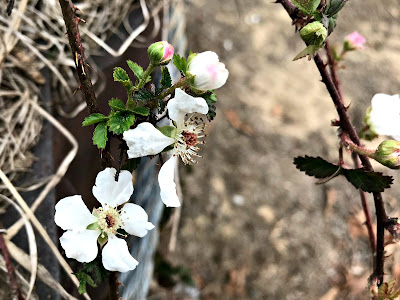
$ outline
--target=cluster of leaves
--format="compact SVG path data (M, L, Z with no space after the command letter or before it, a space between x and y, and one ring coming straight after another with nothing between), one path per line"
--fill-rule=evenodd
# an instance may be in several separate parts
M156 90L154 94L147 89L138 87L150 81L150 76L144 77L144 72L142 67L128 59L127 63L129 67L135 75L135 84L133 83L128 74L122 67L115 67L113 74L114 81L121 83L127 91L128 98L126 103L117 98L112 98L109 102L110 112L108 116L98 113L93 114L85 118L81 126L87 126L97 124L93 134L93 144L100 149L104 149L108 140L108 131L118 136L133 126L138 118L148 117L150 114L151 102L165 89L171 87L171 77L166 67L162 68L161 88Z
M300 32L303 39L307 44L307 47L296 56L294 60L302 58L308 55L310 59L323 45L326 38L333 31L336 26L338 13L341 10L348 0L291 0L292 2L307 18L306 22L314 25L312 29L307 34L307 38L303 37L306 35Z
M370 172L363 169L346 169L341 166L330 163L320 157L312 157L307 156L303 157L297 157L294 159L294 163L299 170L304 172L308 175L320 179L322 183L340 175L343 175L355 188L360 189L365 192L373 193L374 192L383 192L385 188L389 188L393 181L393 177L384 175L378 172Z
M73 274L78 278L79 282L78 293L82 294L86 293L87 289L87 285L94 287L96 287L108 279L109 275L109 271L105 270L99 258L98 258L93 261L89 263L83 263L82 269L78 272Z

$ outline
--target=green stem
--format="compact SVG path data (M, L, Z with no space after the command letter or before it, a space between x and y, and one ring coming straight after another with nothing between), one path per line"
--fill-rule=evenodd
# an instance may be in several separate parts
M368 157L372 159L375 159L375 151L373 150L367 149L361 146L357 145L348 138L349 137L344 137L342 136L343 141L344 139L344 144L349 147L352 151L360 155L362 155Z
M167 96L173 93L175 89L180 88L187 85L186 78L183 78L180 80L175 84L166 90L161 94L158 97L157 95L157 99L163 99Z
M137 90L141 89L144 86L149 75L151 74L155 67L156 66L152 64L151 62L146 70L143 74L142 78L139 82L138 87L137 85Z

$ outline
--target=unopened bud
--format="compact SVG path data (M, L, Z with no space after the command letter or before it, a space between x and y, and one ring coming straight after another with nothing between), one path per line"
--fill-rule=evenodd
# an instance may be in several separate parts
M327 30L321 22L317 21L308 24L300 30L300 35L303 40L308 44L306 45L314 45L319 46L323 44L328 35Z
M347 35L345 38L344 44L343 46L345 51L350 51L359 49L360 50L364 48L364 45L366 41L365 37L357 32L358 31L356 31L352 33Z
M171 60L174 54L174 49L172 45L165 41L162 41L151 44L148 48L148 54L150 61L153 65L164 65L168 64Z
M386 140L381 143L376 150L373 158L380 163L385 166L393 169L396 169L400 168L400 142L393 140Z

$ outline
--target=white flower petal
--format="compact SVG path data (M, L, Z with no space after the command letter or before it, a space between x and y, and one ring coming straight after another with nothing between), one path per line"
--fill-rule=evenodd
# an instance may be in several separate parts
M146 122L140 124L135 128L124 132L123 137L127 144L129 148L127 152L129 158L143 157L149 155L154 155L159 153L166 147L174 143L176 141L171 138L164 135L150 123Z
M82 232L66 231L60 238L60 243L62 247L65 251L66 257L75 259L80 262L85 262L87 263L92 261L96 258L98 251L97 243L97 239L101 233L100 230L86 230Z
M167 105L169 117L176 122L179 123L183 122L186 114L191 113L196 113L207 114L209 109L208 105L204 99L200 97L193 97L189 95L181 89L175 89L175 97L169 101Z
M374 96L371 101L372 108L370 113L368 122L373 130L377 133L383 135L400 136L400 95L393 95L393 96L380 93L375 95Z
M142 237L146 235L148 231L154 228L154 225L150 222L148 222L148 216L145 210L140 206L132 203L128 203L124 205L122 210L121 217L123 224L124 222L123 229L130 234L135 236Z
M126 170L121 171L119 175L118 182L115 179L116 170L113 168L108 168L98 173L96 178L95 185L92 190L93 194L97 200L101 203L103 207L107 204L108 206L115 207L124 203L128 201L133 192L132 176L130 172Z
M110 271L114 271L125 272L135 269L139 262L131 256L129 252L127 244L125 240L117 238L115 235L109 234L107 243L104 247L102 251L102 260L104 268Z
M96 217L92 215L84 203L80 195L74 195L61 199L55 206L55 223L60 227L65 230L71 230L82 231L86 230L87 226L97 221Z
M180 207L180 202L176 192L176 185L174 181L174 174L177 161L177 156L172 156L169 160L165 162L161 168L158 176L158 180L160 188L160 195L163 202L167 207Z
M195 76L194 82L194 86L196 89L204 91L218 88L225 84L227 79L229 75L228 71L223 63L219 62L218 55L211 51L207 51L202 53L197 54L191 61L188 66L188 73Z

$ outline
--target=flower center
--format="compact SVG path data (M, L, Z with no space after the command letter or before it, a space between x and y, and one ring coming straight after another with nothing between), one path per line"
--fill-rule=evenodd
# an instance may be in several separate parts
M187 147L195 146L197 143L197 141L198 137L196 133L189 132L187 131L183 131L182 133L183 139L185 142Z
M180 126L182 127L178 126L178 133L175 138L176 140L174 147L176 154L180 156L185 164L196 163L192 156L196 156L201 157L196 153L199 149L196 145L205 143L203 141L199 141L200 138L204 137L204 130L205 126L204 122L201 118L195 117L190 117Z
M118 229L121 228L121 218L120 211L114 208L110 207L108 209L100 208L97 209L98 215L98 223L103 233L109 234L111 233L115 235L116 234Z

